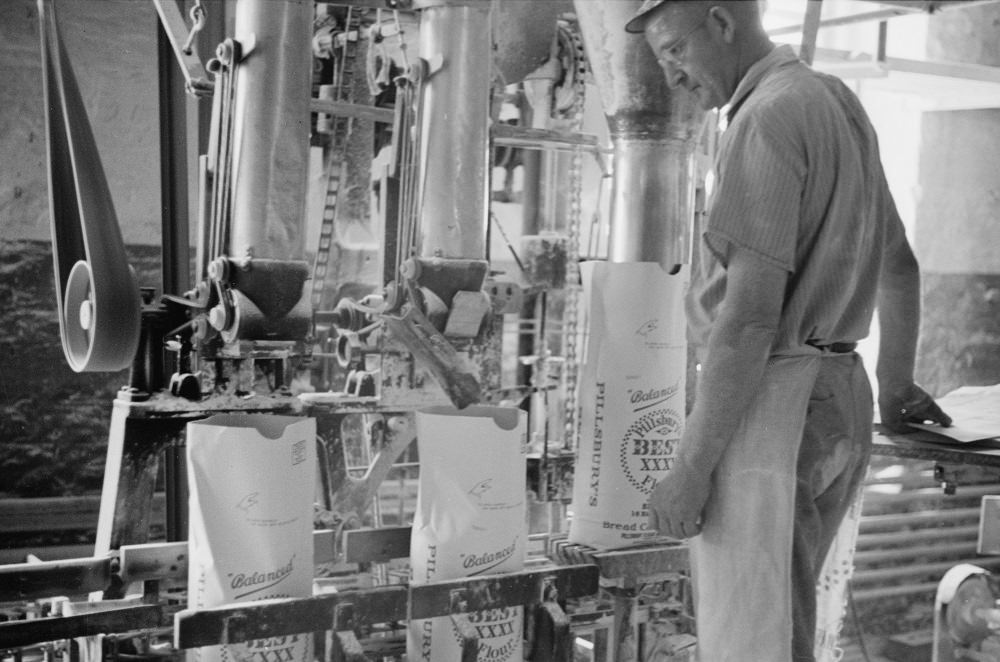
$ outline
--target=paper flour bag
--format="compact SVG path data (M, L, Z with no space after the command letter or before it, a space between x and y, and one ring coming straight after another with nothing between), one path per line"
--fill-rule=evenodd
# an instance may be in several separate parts
M686 345L683 297L686 275L669 275L655 263L623 263L589 262L581 265L585 298L588 308L588 338L579 381L580 435L575 466L570 541L602 549L623 547L654 537L656 532L647 530L648 498L652 489L671 467L684 424L685 402Z
M412 584L523 570L526 545L526 484L525 455L526 429L524 412L515 408L474 406L459 410L449 407L433 408L417 412L416 421L420 466L419 491L411 541ZM468 614L479 635L478 660L522 662L523 608L515 607ZM460 639L449 617L411 621L408 628L407 659L413 662L458 662L461 658Z
M313 565L312 518L316 478L315 419L261 414L218 415L187 425L186 445L189 492L189 560L188 591L190 608L206 608L228 603L312 596ZM310 662L312 658L312 634L305 634L256 640L247 643L193 649L187 653L194 662L260 662L273 659L291 662Z

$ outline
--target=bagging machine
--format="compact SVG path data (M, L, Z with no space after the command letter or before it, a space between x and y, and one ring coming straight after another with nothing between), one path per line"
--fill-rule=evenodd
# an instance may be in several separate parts
M401 632L412 619L450 617L465 660L481 659L484 630L474 614L493 609L523 609L525 660L687 660L693 653L694 632L688 609L686 549L674 541L646 537L622 549L599 548L566 536L581 418L589 405L578 400L587 335L580 262L650 263L683 278L696 211L696 153L712 133L685 93L669 91L645 43L622 29L639 1L423 0L153 0L173 61L162 62L162 107L201 122L163 148L165 191L179 191L181 181L197 181L190 199L174 199L164 222L164 292L141 287L129 266L99 154L60 34L57 0L38 0L47 110L54 264L64 353L76 372L130 369L130 382L115 399L95 552L91 558L7 566L0 571L0 601L30 603L38 619L0 624L0 652L13 659L176 658L201 647L304 634L317 638L317 656L336 660L401 659L406 653ZM316 419L318 469L313 546L317 593L310 597L198 609L186 608L188 502L184 451L186 425L219 413L304 416ZM497 468L527 475L527 559L521 572L408 584L409 511L401 494L394 514L381 490L391 474L402 492L419 467L413 412L435 406L460 411L482 405L512 407L527 413L526 465ZM683 403L644 429L643 447L666 456L683 420ZM150 517L158 479L166 489L166 541L149 541ZM633 396L661 400L679 391L674 387ZM666 470L668 461L646 459L642 465Z

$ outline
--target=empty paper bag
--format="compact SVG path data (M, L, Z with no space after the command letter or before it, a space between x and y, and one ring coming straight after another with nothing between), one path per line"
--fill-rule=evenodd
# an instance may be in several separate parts
M459 410L449 407L432 408L417 412L416 419L420 468L419 491L411 541L412 584L523 570L526 545L526 480L525 457L526 430L524 412L514 408L474 406ZM512 607L472 613L467 616L479 635L478 660L522 662L523 608ZM412 661L439 662L458 662L461 658L460 640L449 616L423 620L415 619L409 624L407 658Z
M226 414L187 424L186 444L190 510L188 595L190 608L205 608L229 603L312 596L313 569L313 509L316 478L315 419L261 414ZM312 635L308 633L198 649L189 652L190 658L199 662L267 662L277 660L308 662L312 659Z

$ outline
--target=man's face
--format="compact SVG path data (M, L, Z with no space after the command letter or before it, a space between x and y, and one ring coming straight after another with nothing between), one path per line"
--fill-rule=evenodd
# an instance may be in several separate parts
M644 35L664 73L669 87L682 87L696 95L702 107L707 110L720 107L728 102L733 90L728 89L725 77L723 28L711 10L704 12L704 5L697 3L685 8L685 3L675 3L660 11L648 20Z

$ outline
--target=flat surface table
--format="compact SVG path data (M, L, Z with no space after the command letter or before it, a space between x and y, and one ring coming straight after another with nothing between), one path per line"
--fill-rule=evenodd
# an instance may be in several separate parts
M930 432L917 431L903 435L893 433L876 424L873 439L873 455L929 460L941 463L978 465L1000 468L1000 444L993 442L962 443Z

